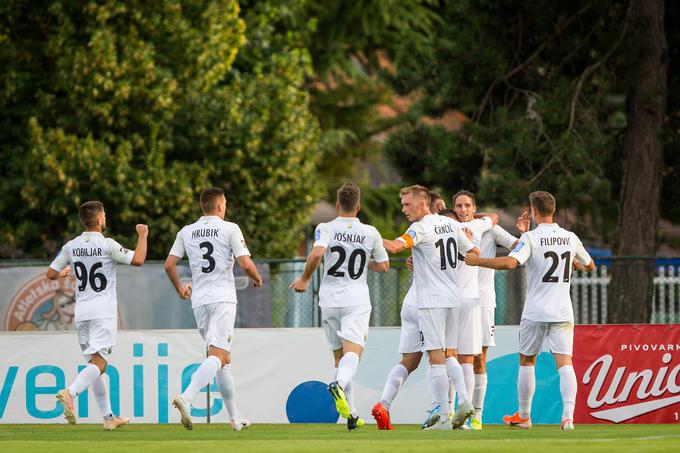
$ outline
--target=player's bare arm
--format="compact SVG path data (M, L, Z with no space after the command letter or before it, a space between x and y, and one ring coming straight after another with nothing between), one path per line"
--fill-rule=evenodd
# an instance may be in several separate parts
M524 233L530 230L531 215L528 211L524 210L518 219L516 226L517 230L521 233Z
M55 270L50 267L46 273L46 277L51 280L56 280L60 278L64 278L68 276L70 273L70 266L65 267L61 272Z
M587 265L585 265L578 260L579 259L574 259L572 264L574 269L580 271L588 272L592 272L595 268L595 265L594 260L591 259L590 263Z
M180 297L184 300L188 300L191 296L191 284L187 284L182 286L177 268L177 264L181 258L173 255L169 255L166 260L164 265L164 269L170 281Z
M239 265L253 281L252 286L256 288L262 288L263 280L259 273L255 264L249 256L245 255L237 258Z
M468 252L465 259L466 264L473 266L478 266L496 270L508 270L515 269L519 264L516 259L508 256L504 257L490 258L483 258L479 257L479 254L475 255Z
M384 273L388 272L390 268L390 264L389 261L382 262L378 263L374 259L370 259L368 262L368 267L371 271L375 272Z
M142 266L144 263L146 258L147 250L148 226L144 224L137 224L136 229L138 236L137 244L136 246L134 255L130 264L134 266Z
M325 252L325 247L315 246L308 256L303 274L294 281L289 287L293 289L297 292L304 292L307 288L309 282L314 272L318 267L322 259Z
M396 240L391 240L383 239L383 244L387 252L391 254L395 254L399 253L408 248L408 247L405 241L394 239Z

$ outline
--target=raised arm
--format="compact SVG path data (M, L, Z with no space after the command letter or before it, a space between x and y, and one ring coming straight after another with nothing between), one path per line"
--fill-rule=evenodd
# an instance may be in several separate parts
M478 213L474 215L474 218L478 219L479 218L488 217L491 219L492 225L497 225L499 222L499 216L495 213Z
M144 224L137 224L136 229L138 236L137 244L135 250L134 255L130 264L134 266L142 266L145 261L147 253L148 226Z
M393 240L383 239L383 244L387 252L391 254L396 254L401 252L409 248L405 241L397 239Z

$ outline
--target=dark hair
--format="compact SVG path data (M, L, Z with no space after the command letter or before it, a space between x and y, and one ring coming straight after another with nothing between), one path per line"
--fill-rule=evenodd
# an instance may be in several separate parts
M453 195L452 200L453 205L455 206L456 201L457 197L462 196L467 196L471 198L472 202L476 205L475 194L467 190L460 190L455 194Z
M211 213L215 211L217 207L216 200L220 197L225 195L224 190L220 188L214 187L203 190L200 195L200 205L203 213Z
M556 201L553 195L546 191L534 191L529 196L531 206L535 208L540 216L552 216L556 209Z
M94 200L92 201L88 201L82 204L79 208L79 214L80 220L82 224L85 228L92 228L96 226L96 221L99 213L104 211L104 207L103 203L99 201Z
M345 182L337 191L337 201L340 207L341 211L346 212L352 212L356 210L359 204L361 192L359 187L355 184L351 182Z
M457 217L454 210L450 209L444 209L437 214L445 216L450 216L452 215Z

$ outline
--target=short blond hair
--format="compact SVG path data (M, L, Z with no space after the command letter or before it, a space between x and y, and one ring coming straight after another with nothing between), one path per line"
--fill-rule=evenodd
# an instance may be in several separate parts
M537 213L542 216L551 216L555 213L556 209L556 201L553 195L546 191L534 191L529 196L531 206L536 209Z
M400 190L400 196L408 195L411 194L420 198L424 199L429 207L431 203L431 199L430 192L426 187L419 185L410 185L412 186L405 187Z

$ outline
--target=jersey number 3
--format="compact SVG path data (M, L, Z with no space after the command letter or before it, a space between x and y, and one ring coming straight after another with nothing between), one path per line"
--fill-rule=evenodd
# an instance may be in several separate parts
M214 258L212 256L213 250L214 252L214 247L210 241L206 241L199 244L200 249L206 249L206 251L203 255L202 258L208 262L208 267L201 267L201 271L204 273L211 273L215 268L216 263Z

